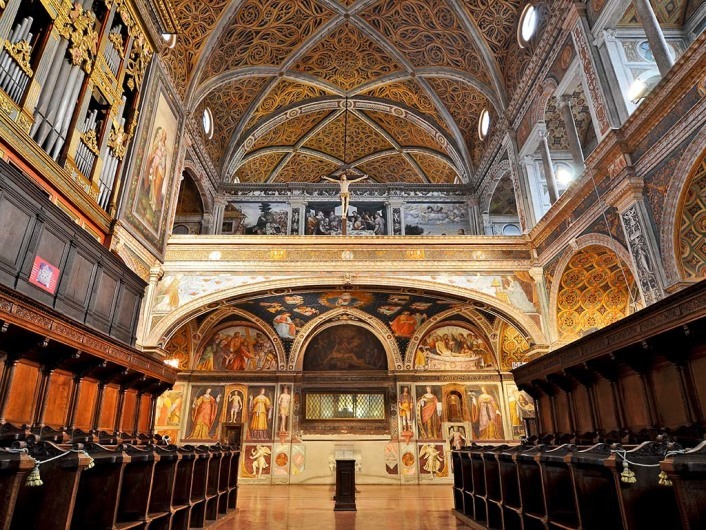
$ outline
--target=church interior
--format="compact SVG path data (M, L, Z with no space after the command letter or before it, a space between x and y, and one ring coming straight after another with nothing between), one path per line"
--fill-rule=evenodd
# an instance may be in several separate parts
M192 528L397 528L404 499L415 499L407 527L543 530L706 529L706 55L706 0L0 0L0 530L38 529L185 530ZM279 519L266 507L276 504L315 517Z

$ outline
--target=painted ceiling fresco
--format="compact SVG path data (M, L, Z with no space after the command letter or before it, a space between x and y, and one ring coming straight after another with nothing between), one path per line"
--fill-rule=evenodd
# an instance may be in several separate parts
M349 290L290 290L247 297L219 306L184 325L170 340L167 350L182 361L182 368L211 371L263 371L275 369L278 361L272 340L280 344L287 356L304 329L316 336L320 325L332 326L326 315L330 311L350 308L373 317L382 324L382 334L395 341L403 357L407 351L411 364L418 370L496 370L522 358L522 353L529 349L527 339L509 322L493 313L485 306L452 297L414 290L353 289ZM383 362L376 353L371 359L367 368L376 367ZM190 334L197 338L189 345L186 337ZM344 318L340 324L356 321L353 313L353 321ZM344 355L333 364L342 365ZM320 351L318 357L327 358Z
M329 2L322 0L257 0L205 2L175 0L175 12L182 29L174 48L163 51L166 70L197 121L207 105L212 111L215 124L214 138L207 141L209 154L224 181L269 182L315 181L319 179L289 169L282 174L285 165L263 156L255 167L251 161L274 147L288 159L302 154L328 163L315 166L330 172L343 162L339 139L344 97L357 100L349 141L348 161L378 182L452 183L458 178L469 183L484 146L473 133L478 115L486 106L494 116L501 115L515 83L527 64L529 50L520 50L514 37L523 2L519 0L414 0L402 2L395 0ZM424 149L424 163L414 163L411 148ZM312 125L312 111L322 119ZM315 164L309 160L302 169L311 169ZM303 106L319 106L304 112Z

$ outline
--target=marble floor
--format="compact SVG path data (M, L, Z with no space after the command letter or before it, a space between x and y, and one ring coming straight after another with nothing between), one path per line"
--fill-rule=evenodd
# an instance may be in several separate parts
M245 485L239 487L238 508L237 512L216 524L211 530L231 530L236 529L259 530L299 529L304 530L391 530L398 529L411 530L420 529L427 530L467 528L451 514L453 503L451 485L390 486L359 485L356 498L357 512L333 512L333 486L298 485L284 486Z

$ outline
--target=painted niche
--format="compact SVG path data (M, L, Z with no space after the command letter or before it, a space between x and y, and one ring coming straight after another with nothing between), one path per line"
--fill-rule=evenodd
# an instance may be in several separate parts
M270 339L260 330L254 327L243 325L229 325L214 332L209 339L204 342L196 357L194 369L201 371L271 371L277 369L277 358L274 345Z
M470 326L455 324L443 324L428 331L418 345L414 357L414 368L428 370L472 370L497 369L497 363L494 353L480 331Z
M342 324L326 328L315 336L308 345L305 353L303 369L307 371L353 370L387 370L387 357L384 346L372 332L358 325Z

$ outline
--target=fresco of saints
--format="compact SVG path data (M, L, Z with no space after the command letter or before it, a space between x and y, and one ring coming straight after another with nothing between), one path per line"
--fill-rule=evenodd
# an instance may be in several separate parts
M188 438L193 439L210 439L210 431L216 418L220 398L220 394L216 399L211 394L211 388L208 388L204 394L195 400L192 406L192 418L193 424L191 432Z
M290 411L291 395L289 390L289 386L284 386L283 391L280 395L278 399L279 419L279 433L286 433L288 430L288 419Z
M471 392L471 410L472 422L477 425L479 439L484 440L495 440L504 438L502 423L502 416L498 405L494 397L488 393L485 386L481 386L481 392L477 397L475 392Z
M271 417L272 404L270 399L266 394L266 390L261 388L260 393L255 397L250 399L250 418L249 427L251 439L258 440L268 440L268 422Z
M441 439L440 403L436 395L432 393L430 386L426 386L426 392L417 401L419 432L420 438L425 439Z
M166 130L161 127L157 127L150 149L147 162L148 178L148 197L151 208L156 212L161 205L164 194L164 186L166 183L167 161L168 154L167 143L168 136Z
M407 311L404 311L391 322L390 326L395 335L399 337L412 337L418 325L418 320Z
M464 435L465 431L462 427L454 426L450 428L449 436L450 434L449 440L451 447L455 450L459 450L466 444L466 439Z
M243 403L242 394L238 390L234 390L230 392L227 398L227 401L229 413L228 420L230 423L234 423L238 421L239 415L243 407Z
M405 386L400 396L398 405L402 431L411 431L412 412L413 404L412 396L409 394L408 387Z
M200 371L214 371L214 351L211 346L207 346L202 353L197 366L196 369Z
M293 321L292 321L290 313L286 312L278 315L274 318L273 322L275 329L281 338L286 339L294 339L297 332L296 327Z

